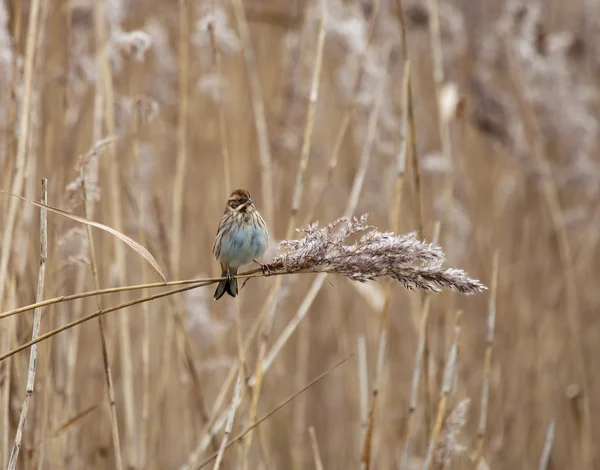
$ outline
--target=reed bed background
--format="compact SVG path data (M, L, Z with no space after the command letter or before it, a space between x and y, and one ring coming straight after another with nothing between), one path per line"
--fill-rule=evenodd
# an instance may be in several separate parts
M0 362L0 465L26 469L196 469L237 434L351 354L349 359L269 417L207 466L252 469L442 468L451 469L599 469L600 374L594 360L600 352L599 152L600 7L588 0L534 2L374 0L89 1L5 0L0 3L1 189L40 201L41 178L46 178L48 204L115 228L149 249L170 281L219 275L211 248L227 195L234 186L250 189L274 239L265 258L273 258L280 240L299 236L293 229L318 220L321 227L344 215L369 214L369 224L398 233L418 231L420 239L439 242L450 266L462 269L491 288L477 295L411 292L396 281L358 284L341 277L310 274L251 279L238 299L212 300L214 284L123 309L71 329L38 344L34 389L26 350ZM148 263L114 236L43 210L40 228L40 209L3 194L1 198L0 303L3 312L33 303L37 300L106 288L162 281ZM0 319L0 350L3 354L30 340L39 320L39 335L95 311L158 292L147 289L78 299ZM47 253L40 271L40 232L47 234ZM24 399L29 411L20 438ZM14 440L21 442L17 461Z

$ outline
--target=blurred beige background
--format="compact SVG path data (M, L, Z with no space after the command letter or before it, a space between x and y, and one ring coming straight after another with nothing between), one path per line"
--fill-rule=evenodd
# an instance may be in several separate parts
M431 3L403 0L408 58L404 57L396 1L327 0L326 34L310 150L296 228L314 220L324 225L343 215L363 157L369 159L354 215L369 213L369 222L384 231L392 229L392 212L399 213L401 233L419 230L415 167L409 151L399 212L395 206L398 155L403 149L405 59L409 59L422 207L423 238L431 242L437 222L448 267L463 269L490 287L494 251L499 250L497 303L482 470L538 468L550 422L556 422L548 469L598 469L600 375L593 360L599 353L599 147L600 9L593 0L514 2L439 0L440 48L430 39ZM14 188L26 85L28 33L35 31L29 127L24 149L23 196L39 200L41 176L48 178L48 203L84 216L78 161L84 155L89 218L121 230L148 248L171 280L219 275L210 247L231 187L249 188L266 220L275 244L285 236L302 149L320 24L320 1L244 0L242 14L237 1L39 1L39 21L29 24L32 1L4 0L0 7L2 189ZM177 469L190 459L201 462L216 450L224 435L220 427L203 452L192 455L204 436L207 417L220 416L232 401L233 385L218 404L219 393L238 356L238 335L250 332L276 279L252 279L239 296L240 325L236 326L236 302L228 297L215 304L211 286L108 314L104 321L115 392L123 468ZM378 357L380 321L386 294L385 281L361 285L329 275L301 323L265 375L257 403L259 417L353 351L354 357L265 421L246 452L244 442L227 449L221 468L315 469L309 426L314 430L324 469L359 468ZM93 320L40 344L35 388L17 469L117 469L98 324ZM463 311L457 371L447 410L455 422L446 425L435 468L472 469L480 414L490 291L470 297L448 292L430 295L428 381L423 376L411 428L410 468L423 468L457 310ZM400 469L423 298L395 283L390 292L389 315L372 441L371 469ZM39 260L39 209L0 197L2 214L17 206L13 234L7 233L7 216L0 217L3 245L9 243L1 311L35 302ZM84 226L49 213L49 248L44 299L94 289L88 239ZM99 284L101 288L161 281L139 255L107 233L93 229ZM7 463L24 397L29 354L24 351L0 363L0 462ZM254 371L262 340L269 350L303 303L316 274L283 277L270 334L251 341L247 354L249 374ZM53 305L42 310L42 333L104 307L159 291L124 293ZM3 353L31 338L32 312L0 320L0 343ZM252 422L249 391L244 384L230 439ZM327 171L347 114L352 112L330 181ZM436 87L433 68L437 51L443 62L443 86ZM107 144L88 154L100 139L115 136L114 155ZM222 143L229 154L230 182L226 181ZM451 163L442 141L447 129ZM444 102L438 120L437 92ZM369 134L369 119L375 119L375 134Z

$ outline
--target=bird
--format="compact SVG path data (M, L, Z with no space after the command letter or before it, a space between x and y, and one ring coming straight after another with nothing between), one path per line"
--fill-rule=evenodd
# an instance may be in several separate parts
M237 297L238 293L237 279L233 277L241 266L255 262L264 270L265 266L258 261L263 255L266 250L269 239L268 228L264 220L256 208L250 192L243 188L237 188L229 195L225 208L224 213L219 225L212 250L215 257L220 263L222 272L221 276L227 278L219 282L213 298L218 301L226 292L232 297Z

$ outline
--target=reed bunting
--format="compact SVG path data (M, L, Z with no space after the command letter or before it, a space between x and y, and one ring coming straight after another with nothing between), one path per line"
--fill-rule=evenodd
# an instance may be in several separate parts
M221 265L222 277L228 278L220 281L214 295L215 300L219 299L227 292L231 297L236 297L238 293L237 279L231 277L237 274L239 267L254 262L263 266L258 260L263 256L268 244L268 230L265 222L254 205L251 195L247 190L239 188L234 190L228 198L224 213L218 228L212 251L214 255Z

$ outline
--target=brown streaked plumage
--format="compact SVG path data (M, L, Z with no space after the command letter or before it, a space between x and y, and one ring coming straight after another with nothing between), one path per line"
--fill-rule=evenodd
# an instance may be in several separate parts
M243 265L253 262L260 264L258 261L263 255L268 243L268 230L266 224L254 205L251 195L246 189L238 188L233 191L229 197L216 236L212 251L214 255L221 265L222 271L222 276L228 278L218 283L214 298L218 300L226 292L234 298L238 295L237 280L231 276L236 275L239 268Z

